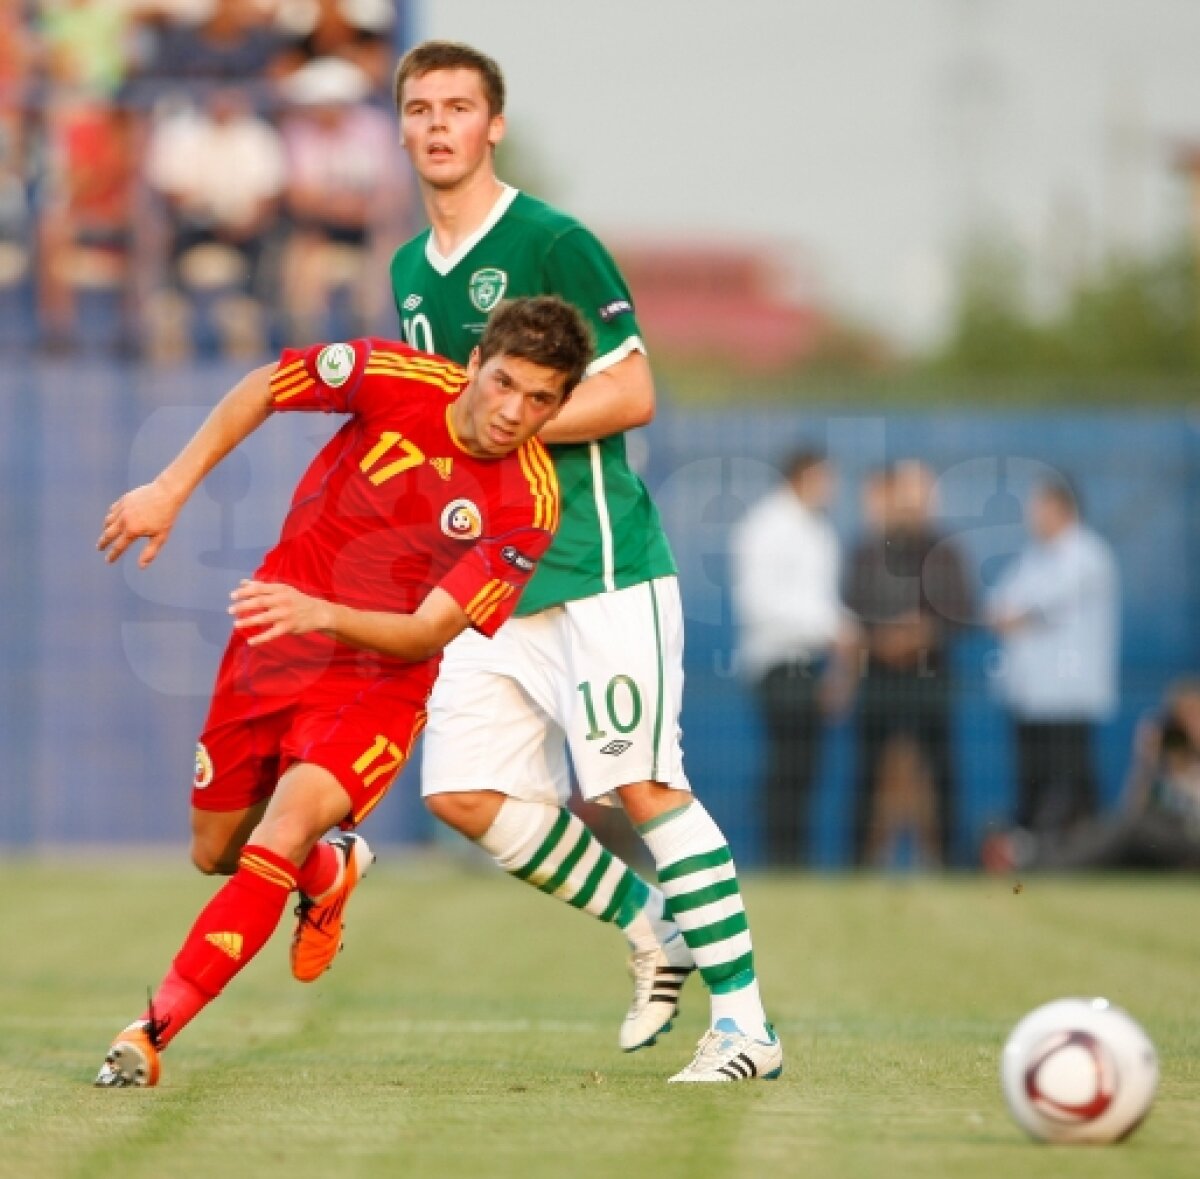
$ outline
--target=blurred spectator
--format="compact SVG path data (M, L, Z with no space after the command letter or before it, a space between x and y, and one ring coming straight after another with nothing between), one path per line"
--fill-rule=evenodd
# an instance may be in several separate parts
M125 77L128 63L131 4L120 0L53 0L42 5L40 30L44 46L47 75L55 88L79 94L110 98L117 92Z
M1160 714L1142 721L1135 739L1133 764L1118 813L1082 823L1066 832L1049 831L1038 834L1022 829L988 836L983 849L984 866L993 871L1102 869L1107 868L1200 869L1200 680L1185 680L1169 688Z
M907 459L874 474L864 489L864 509L874 528L853 551L849 566L845 601L859 618L863 643L858 722L858 780L854 802L854 851L859 865L884 863L890 843L906 822L913 828L918 861L953 865L957 800L951 747L952 693L951 643L957 631L972 618L972 600L965 563L956 544L933 525L934 476L925 464Z
M787 459L782 483L752 507L734 528L731 551L734 601L740 627L739 666L754 688L766 729L768 763L764 787L766 859L771 866L806 865L810 854L811 787L818 761L826 714L836 708L849 667L837 656L852 623L839 598L841 544L825 513L836 488L836 472L823 451L803 448Z
M1049 479L1035 488L1027 507L1028 527L1034 539L1005 573L988 602L988 621L1000 637L1003 660L998 678L1002 694L1015 721L1018 786L1016 825L1038 835L1060 836L1097 810L1097 784L1092 751L1094 725L1111 717L1117 705L1119 578L1109 544L1081 522L1076 494L1064 479Z
M141 52L141 65L131 94L144 106L162 94L182 90L197 95L211 86L224 87L235 85L246 91L265 89L264 80L280 73L284 41L271 23L269 9L247 0L189 0L182 19L168 6L158 5L159 19L146 25L144 31L149 43Z
M136 335L132 267L134 207L138 177L138 147L134 120L127 111L93 99L68 97L56 101L47 113L49 172L41 209L39 299L44 339L54 348L70 347L77 339L75 305L79 291L111 291L116 298L120 340L130 345Z
M172 291L158 293L151 309L152 350L160 359L186 348L186 309L179 304L180 295L204 295L212 300L225 352L251 356L264 350L264 300L272 297L265 265L270 232L274 225L286 179L284 151L278 131L256 115L244 93L231 87L211 91L203 110L182 109L157 121L148 146L147 173L150 184L166 200Z
M287 160L287 182L284 201L290 229L283 257L282 295L289 343L297 344L321 338L370 334L383 315L386 291L378 276L387 264L381 257L377 269L368 265L383 226L405 209L404 194L411 189L400 181L399 156L392 118L363 102L370 90L369 78L357 67L336 57L313 60L283 82L281 90L293 107L283 120L282 131ZM328 324L326 315L336 291L349 292L354 314L351 324Z
M30 268L30 244L32 236L28 195L28 119L36 51L34 42L18 13L7 10L0 13L0 290L13 288L25 280Z
M389 90L395 55L393 39L396 16L394 0L281 0L278 21L280 26L291 41L284 58L286 69L296 69L308 62L329 57L343 58L358 66L368 77L372 91L383 94Z

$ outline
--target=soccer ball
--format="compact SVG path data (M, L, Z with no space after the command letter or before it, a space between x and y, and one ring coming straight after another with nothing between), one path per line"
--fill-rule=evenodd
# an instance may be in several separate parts
M1001 1080L1005 1099L1016 1122L1036 1140L1060 1143L1106 1143L1120 1141L1132 1133L1148 1114L1158 1082L1158 1063L1154 1046L1142 1028L1124 1011L1103 999L1065 998L1043 1005L1022 1018L1007 1039L1001 1059Z

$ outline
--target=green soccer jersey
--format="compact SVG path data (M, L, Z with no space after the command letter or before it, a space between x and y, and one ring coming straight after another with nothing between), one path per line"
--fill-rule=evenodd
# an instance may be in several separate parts
M450 257L441 257L428 230L398 249L390 266L393 290L404 339L411 345L465 364L484 327L487 314L502 298L555 294L576 306L592 326L598 347L590 372L603 370L642 346L628 288L610 255L593 235L576 220L525 194L508 187L481 228ZM560 603L627 587L677 571L656 509L643 483L628 465L623 434L595 442L551 446L563 501L559 533L523 594L516 613L529 614Z

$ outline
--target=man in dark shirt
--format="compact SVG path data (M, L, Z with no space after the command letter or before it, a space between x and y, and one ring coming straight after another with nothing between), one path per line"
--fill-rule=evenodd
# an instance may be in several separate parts
M867 488L868 512L875 517L873 531L854 549L848 567L845 603L858 615L862 628L861 681L858 717L858 778L854 807L854 848L856 862L862 866L877 859L885 832L873 829L872 816L881 779L926 777L936 800L936 852L944 866L953 862L955 799L950 740L952 688L948 649L955 631L971 618L972 604L964 562L956 545L937 530L931 521L934 475L923 463L905 459L876 473Z

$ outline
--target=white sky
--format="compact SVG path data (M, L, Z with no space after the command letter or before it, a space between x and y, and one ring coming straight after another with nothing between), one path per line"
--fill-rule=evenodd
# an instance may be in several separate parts
M552 188L546 195L609 238L735 239L776 244L802 261L824 297L904 339L928 339L943 321L950 247L961 226L984 216L1003 224L1037 253L1045 277L1112 242L1160 243L1186 222L1183 186L1168 167L1173 142L1200 138L1200 0L670 0L417 0L417 35L465 39L498 58L508 78L510 124Z

